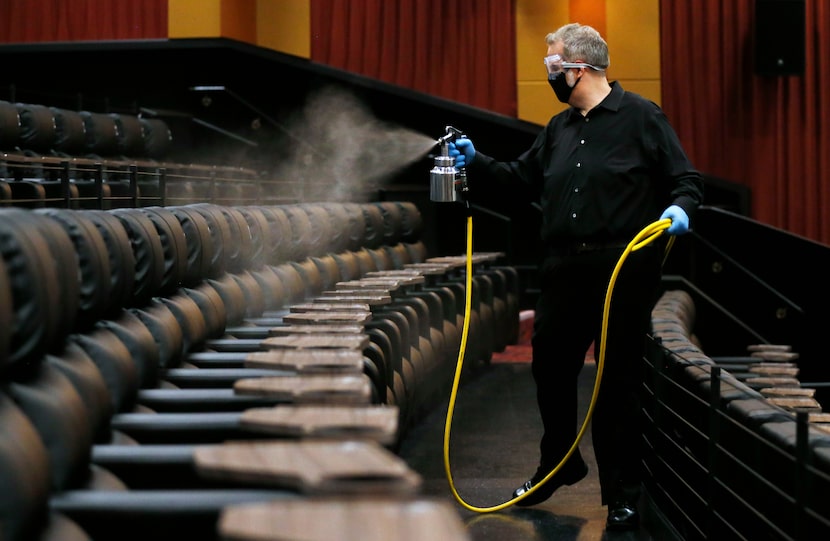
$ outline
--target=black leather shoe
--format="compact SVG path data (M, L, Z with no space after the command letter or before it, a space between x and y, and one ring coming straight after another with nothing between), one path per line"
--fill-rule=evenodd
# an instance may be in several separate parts
M608 507L608 514L606 524L607 530L630 530L638 528L639 524L639 515L635 507L628 503L623 501L614 503Z
M529 496L519 501L514 504L520 507L532 506L542 502L550 498L557 489L564 485L572 485L583 479L588 474L588 468L586 464L580 461L578 464L564 466L561 470L549 480L543 484ZM540 466L534 476L513 492L514 499L524 494L540 483L551 470L551 468L544 468Z

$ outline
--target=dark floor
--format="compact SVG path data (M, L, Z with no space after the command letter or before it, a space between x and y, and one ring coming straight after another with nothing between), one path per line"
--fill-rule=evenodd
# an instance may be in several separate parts
M488 365L465 370L457 397L452 423L450 462L454 485L461 498L473 507L492 507L507 501L515 488L526 480L536 469L541 425L535 405L534 389L529 362L494 362ZM605 532L606 507L601 507L596 465L591 446L590 429L581 442L582 454L589 466L589 476L576 485L562 487L547 501L532 507L522 508L514 506L493 513L480 513L469 510L456 501L449 486L443 463L443 437L449 396L443 405L410 430L398 453L423 476L423 494L450 500L454 503L467 526L471 541L529 541L660 540L669 539L658 521L645 508L643 523L637 532ZM596 364L587 361L581 376L582 411L586 413L596 372Z

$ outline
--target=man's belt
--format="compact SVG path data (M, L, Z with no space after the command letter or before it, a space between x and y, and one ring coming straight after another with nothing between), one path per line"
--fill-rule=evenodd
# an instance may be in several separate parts
M557 243L549 245L547 249L547 254L551 256L566 256L599 252L604 251L613 251L622 252L629 245L630 240L612 240L610 241L575 241L564 243ZM652 242L643 247L651 247L658 243Z
M628 241L591 242L584 241L586 242L575 242L570 245L569 250L570 253L582 253L609 250L622 250L628 245Z

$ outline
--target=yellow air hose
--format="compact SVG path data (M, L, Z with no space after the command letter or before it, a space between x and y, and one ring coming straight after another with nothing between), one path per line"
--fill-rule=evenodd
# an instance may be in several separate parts
M449 456L452 420L466 347L469 325L471 305L472 279L472 216L467 216L466 256L466 279L465 314L461 341L445 424L443 452L445 472L452 492L457 501L468 510L480 513L495 512L506 508L530 495L557 473L577 448L589 424L598 397L605 359L605 346L611 297L618 274L625 260L630 253L646 246L658 238L671 224L671 219L664 219L652 223L639 232L626 247L618 261L610 279L606 294L603 313L600 342L597 360L597 371L590 403L584 420L574 442L559 464L539 483L520 496L491 507L480 507L469 504L459 495L453 480ZM671 236L667 244L666 253L670 250L675 237Z

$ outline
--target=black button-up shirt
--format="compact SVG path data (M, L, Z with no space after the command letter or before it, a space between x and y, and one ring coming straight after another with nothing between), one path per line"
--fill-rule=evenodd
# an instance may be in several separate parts
M693 168L666 116L656 104L636 94L626 92L614 81L610 95L584 116L573 107L554 116L529 149L514 161L500 162L478 151L470 165L471 171L484 172L508 189L528 188L530 198L540 202L543 214L541 237L545 244L552 247L580 241L603 242L631 240L641 229L658 219L667 206L676 204L684 209L691 218L696 207L701 203L703 188L701 174Z

